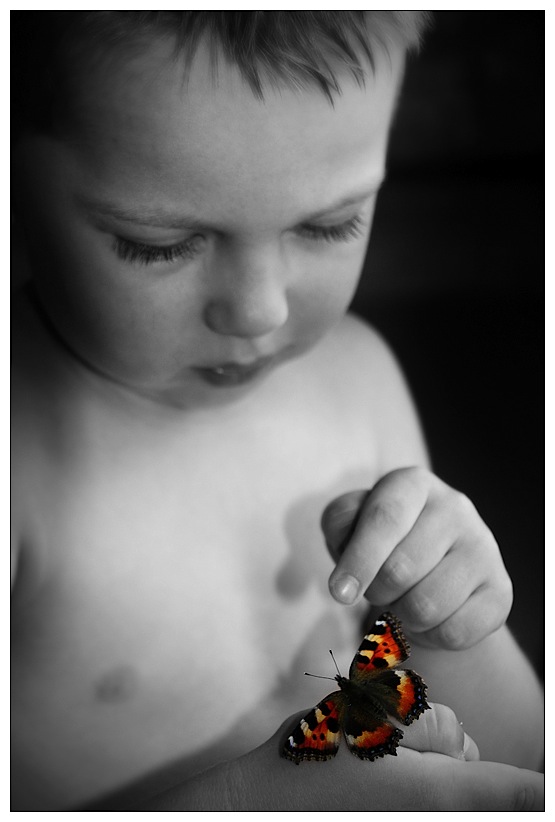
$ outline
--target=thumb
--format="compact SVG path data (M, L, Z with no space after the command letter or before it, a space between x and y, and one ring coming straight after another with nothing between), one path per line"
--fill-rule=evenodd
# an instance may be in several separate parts
M436 753L423 754L427 765L433 772L438 783L450 786L449 795L445 795L440 801L448 809L462 811L544 811L544 774L500 763L479 761L461 762L451 758L439 757ZM446 767L452 770L452 775L445 773Z
M422 752L437 752L461 760L479 760L479 751L473 739L467 735L452 709L442 704L430 703L430 710L426 710L409 728L403 727L404 736L401 744L405 747Z
M348 492L336 498L326 506L321 518L321 525L327 546L334 560L337 561L343 553L356 527L361 509L370 492L368 489Z

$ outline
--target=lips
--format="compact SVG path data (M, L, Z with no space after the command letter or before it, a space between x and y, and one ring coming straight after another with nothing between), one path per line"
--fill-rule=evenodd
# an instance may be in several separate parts
M249 363L225 363L209 367L201 367L195 368L196 373L207 382L212 385L224 387L231 386L238 386L254 380L263 373L269 370L279 359L275 356L271 356L258 359Z

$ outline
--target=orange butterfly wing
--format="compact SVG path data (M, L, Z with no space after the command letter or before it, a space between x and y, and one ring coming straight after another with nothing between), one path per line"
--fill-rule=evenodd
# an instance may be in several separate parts
M340 691L336 691L325 698L300 721L286 741L283 750L283 756L297 763L305 759L326 760L336 755L340 743L341 733L341 721L344 708L344 694Z
M409 726L429 706L426 701L426 685L418 674L410 670L395 670L396 666L408 658L410 649L399 622L391 613L384 613L374 624L371 630L364 638L351 664L348 680L340 676L336 677L341 689L327 696L300 721L287 739L283 749L283 755L298 764L304 759L325 760L337 755L342 730L351 753L361 758L371 760L388 754L395 754L403 733L385 717L389 715Z
M347 709L344 721L343 730L346 742L351 752L361 759L373 760L388 754L396 755L396 749L403 736L403 732L395 727L387 720L377 721L371 718L366 718L362 723Z
M362 674L395 667L408 659L410 652L410 647L402 631L400 622L391 613L387 612L378 617L371 630L364 638L352 662L349 673L350 679L357 679Z
M423 711L429 708L426 698L427 687L420 676L412 670L392 670L409 658L410 648L399 621L393 614L386 612L375 622L371 630L364 638L350 667L350 679L370 691L374 686L379 685L384 709L391 715L408 725L420 716Z

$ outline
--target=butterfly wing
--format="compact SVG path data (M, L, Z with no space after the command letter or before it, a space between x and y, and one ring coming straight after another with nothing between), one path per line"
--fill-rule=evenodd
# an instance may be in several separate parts
M377 619L369 633L365 636L351 664L349 677L355 681L364 678L366 674L385 669L395 667L407 659L410 652L410 647L403 633L400 623L395 616L387 611Z
M379 617L369 633L364 638L350 668L350 677L353 681L371 694L373 699L379 703L386 713L408 725L420 716L429 706L426 700L427 687L420 676L412 670L391 670L408 658L410 649L399 622L395 616L387 612Z
M427 686L419 675L415 671L402 669L393 672L398 680L396 690L399 696L395 710L391 710L391 714L401 721L406 725L409 725L430 707L426 700L427 690Z
M409 726L429 706L426 701L426 685L418 674L410 670L393 670L397 666L408 658L410 649L399 622L393 615L387 612L380 616L362 642L351 664L348 680L340 676L336 677L342 690L328 695L300 721L287 739L282 752L284 756L298 764L304 759L325 760L337 755L342 728L349 750L361 759L373 760L388 754L395 754L403 733L386 718L386 713Z
M284 756L298 764L303 760L327 760L336 755L340 743L341 731L341 722L345 704L345 698L343 692L337 691L329 695L307 714L297 725L287 739L282 752Z
M361 759L373 760L388 754L396 755L396 750L403 735L402 731L396 728L388 720L378 720L371 718L365 718L362 722L346 708L344 718L344 734L349 751Z

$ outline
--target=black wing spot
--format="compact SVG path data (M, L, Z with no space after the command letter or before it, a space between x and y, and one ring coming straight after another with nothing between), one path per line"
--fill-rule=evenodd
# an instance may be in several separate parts
M316 716L316 710L312 709L308 715L306 716L305 720L308 726L311 731L315 730L319 723Z
M305 735L300 726L297 726L292 735L292 739L295 745L301 745L305 740Z

